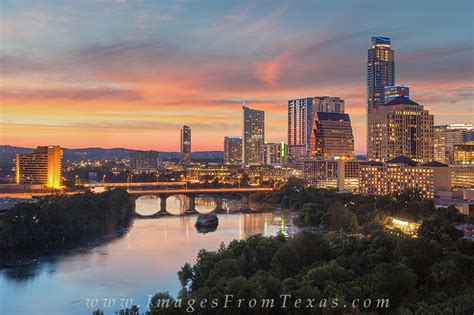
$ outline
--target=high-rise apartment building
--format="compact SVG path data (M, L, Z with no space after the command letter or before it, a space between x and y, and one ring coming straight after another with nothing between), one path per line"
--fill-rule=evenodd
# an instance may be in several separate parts
M393 86L395 83L395 69L394 52L391 48L391 42L390 38L378 36L371 37L371 47L368 51L367 74L367 112L371 113L374 106L380 106L384 104L385 90L385 86Z
M433 116L426 110L422 106L406 97L397 97L383 106L376 106L368 116L368 159L373 161L384 162L399 156L405 156L416 161L425 163L433 160L434 156L434 137Z
M288 101L288 142L290 157L290 163L294 164L305 159L308 155L309 151L310 137L312 123L313 105L313 98L309 97L306 98L296 99ZM293 148L298 148L297 150L293 150Z
M354 139L350 119L348 114L340 113L333 113L317 112L315 115L311 134L310 157L315 158L319 157L325 159L339 158L350 159L354 159Z
M137 151L130 154L129 167L131 172L136 174L141 173L155 173L159 171L160 165L159 152L151 150L153 151Z
M184 165L189 165L191 161L191 129L188 125L184 125L181 130L180 139L180 163Z
M391 86L385 86L384 92L384 96L385 102L386 103L392 100L393 99L401 96L410 98L409 97L409 86L399 85L395 85Z
M345 111L345 101L339 97L323 96L319 96L321 97L314 97L313 102L313 111L316 112L342 113L346 112Z
M247 108L244 104L243 109L243 125L242 148L242 160L244 164L250 165L254 165L261 164L261 149L264 142L264 134L265 130L264 125L264 111Z
M46 186L49 188L59 189L61 186L62 161L63 153L59 146L38 146L34 152L30 153L16 155L16 184L41 184Z
M448 164L449 163L448 156L446 150L446 125L442 125L444 126L434 126L434 160L439 162Z
M224 137L224 164L229 165L237 165L242 163L242 138L238 136L228 136Z

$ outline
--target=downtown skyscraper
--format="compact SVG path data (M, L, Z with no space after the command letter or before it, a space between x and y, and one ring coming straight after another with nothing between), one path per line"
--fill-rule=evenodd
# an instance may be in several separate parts
M313 98L311 97L289 100L288 101L288 148L291 164L298 164L306 158L307 158L309 152L310 138L313 113Z
M423 163L431 162L434 157L434 127L433 125L434 117L421 105L403 96L394 99L382 106L376 106L372 112L368 114L368 159L374 161L381 162L385 162L400 156L404 156L415 161Z
M251 109L243 105L243 124L242 147L242 162L248 165L256 165L261 164L261 154L262 146L264 143L264 134L265 130L264 125L264 111L259 110Z
M289 100L288 103L288 146L289 162L294 165L300 165L304 159L309 158L310 148L310 142L312 126L317 112L344 113L345 107L345 101L339 97L323 96L317 96L315 97L311 97Z
M367 72L367 113L372 113L374 106L380 106L384 105L385 89L386 86L393 86L395 83L395 65L394 52L391 48L391 42L390 38L378 36L371 37L371 47L368 51Z
M188 125L184 125L181 130L180 137L180 163L184 165L189 165L191 161L191 129Z
M324 159L331 159L335 158L350 159L354 159L354 140L350 118L348 114L342 113L338 113L316 112L314 116L314 122L312 126L311 134L310 155L311 159L319 158Z

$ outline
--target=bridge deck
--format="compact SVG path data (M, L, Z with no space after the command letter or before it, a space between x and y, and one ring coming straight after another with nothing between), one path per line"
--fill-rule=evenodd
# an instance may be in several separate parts
M131 187L152 186L183 186L187 183L185 182L132 182L128 183L93 183L83 184L83 186L88 188L93 187Z
M127 190L129 194L133 195L134 194L177 194L181 193L185 194L198 193L196 194L213 193L247 193L265 191L272 191L274 188L262 188L212 188L190 189L171 189L149 190Z

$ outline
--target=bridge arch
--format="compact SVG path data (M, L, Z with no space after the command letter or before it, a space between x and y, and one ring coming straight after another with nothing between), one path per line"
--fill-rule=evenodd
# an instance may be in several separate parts
M156 195L152 194L144 194L146 195L142 195L135 199L135 213L139 215L140 216L146 217L155 215L159 213L160 211L160 197Z

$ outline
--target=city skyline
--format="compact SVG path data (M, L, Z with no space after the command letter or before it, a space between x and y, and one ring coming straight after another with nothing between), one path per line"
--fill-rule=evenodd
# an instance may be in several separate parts
M410 97L435 115L435 125L455 123L473 123L473 31L469 14L472 10L472 2L459 0L456 4L431 3L429 12L422 4L415 4L399 18L387 20L377 13L385 5L365 0L358 8L327 3L302 3L293 7L290 2L254 4L248 3L223 4L201 7L196 4L143 4L122 2L98 3L68 3L60 6L50 3L33 4L26 9L22 4L6 1L2 5L1 33L2 43L0 62L2 77L0 92L2 120L1 143L35 148L36 144L58 144L64 147L121 147L167 151L179 151L179 129L184 123L193 126L193 147L195 151L222 150L222 137L241 133L241 103L244 98L250 107L265 111L266 141L278 143L287 139L287 100L316 95L330 95L344 98L346 111L350 115L354 132L356 154L365 154L366 72L367 51L372 36L389 36L396 55L396 84L410 85ZM328 19L303 19L316 11L327 12ZM439 23L447 12L460 17L448 24Z

